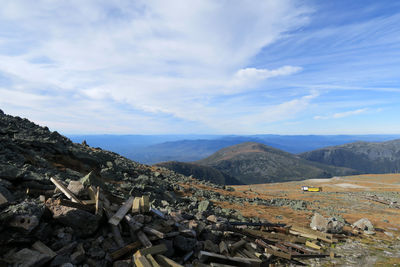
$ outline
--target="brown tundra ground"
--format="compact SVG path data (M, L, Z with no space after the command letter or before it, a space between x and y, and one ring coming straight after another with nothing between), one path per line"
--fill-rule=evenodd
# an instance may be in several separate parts
M361 234L357 236L348 238L345 242L341 242L332 248L340 257L334 259L312 260L306 263L315 266L400 266L400 174L373 174L369 175L363 175L329 178L331 179L312 179L301 181L281 183L234 186L235 191L229 192L212 188L207 189L239 197L250 198L276 199L282 198L308 201L307 210L296 210L289 206L272 207L251 204L247 202L241 203L218 202L213 204L226 208L240 210L244 217L258 217L276 223L294 224L309 227L313 213L317 212L327 217L335 216L343 218L348 224L344 229L351 232L351 224L362 218L368 218L377 230L374 235L367 235ZM302 185L322 187L323 192L301 192Z

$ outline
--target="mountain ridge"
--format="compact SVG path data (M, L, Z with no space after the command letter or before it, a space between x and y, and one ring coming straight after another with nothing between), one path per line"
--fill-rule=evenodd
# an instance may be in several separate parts
M393 140L382 142L356 142L337 146L333 146L299 154L300 157L308 160L331 165L351 168L359 171L363 173L396 173L400 172L400 139Z

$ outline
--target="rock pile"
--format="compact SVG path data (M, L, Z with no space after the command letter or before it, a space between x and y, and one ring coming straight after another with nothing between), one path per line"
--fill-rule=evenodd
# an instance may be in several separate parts
M335 241L334 236L306 229L263 222L256 218L246 219L238 211L214 206L213 201L247 202L265 205L297 205L299 209L305 209L308 203L282 199L278 200L246 199L229 196L190 186L194 183L204 183L208 186L220 189L224 187L186 177L163 168L146 166L129 160L114 153L91 147L86 144L76 144L56 132L52 132L46 127L41 127L27 120L7 115L0 111L0 256L0 265L27 266L130 266L134 263L139 266L215 265L221 263L236 266L258 266L281 260L298 263L297 259L328 256L318 250ZM310 243L305 237L317 241ZM183 184L187 184L189 189L184 189Z

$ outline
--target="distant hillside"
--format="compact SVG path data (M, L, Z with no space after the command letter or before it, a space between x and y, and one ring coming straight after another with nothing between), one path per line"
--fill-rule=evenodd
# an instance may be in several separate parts
M308 160L331 165L351 168L363 173L396 173L400 172L400 139L382 142L359 142L324 148L300 154L301 157Z
M249 142L228 147L220 150L208 157L202 160L196 161L197 164L213 167L233 177L246 184L276 182L289 181L313 178L328 178L337 175L347 175L357 173L353 170L334 167L308 161L297 156L259 143Z
M230 135L73 135L69 136L72 141L80 143L85 139L89 145L113 151L135 161L147 164L154 164L159 162L174 161L189 162L202 159L211 155L220 149L245 142L255 142L263 144L292 153L300 153L317 149L329 146L334 146L352 142L361 141L378 142L392 140L400 137L400 135L281 135L264 134L260 135L250 135L246 136Z
M169 161L171 162L166 162L155 164L155 166L164 167L168 169L172 170L178 173L188 176L192 175L193 177L201 180L205 180L210 181L217 184L226 185L242 185L243 183L233 177L218 170L214 168L208 166L204 166L192 163L181 162L173 161Z

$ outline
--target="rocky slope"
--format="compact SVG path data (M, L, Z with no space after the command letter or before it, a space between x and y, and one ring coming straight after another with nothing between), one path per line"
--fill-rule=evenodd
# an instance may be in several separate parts
M297 156L259 143L248 142L237 145L228 147L220 150L209 157L196 162L197 164L212 167L237 179L245 184L276 182L299 180L318 177L323 178L331 177L334 175L347 175L356 173L355 171L343 168L338 168L305 160Z
M384 142L357 142L343 145L324 148L300 154L301 157L307 160L337 166L351 168L357 170L362 173L396 173L400 172L400 139Z
M102 222L103 218L80 209L65 208L59 204L63 194L54 192L55 186L50 180L51 176L65 185L73 186L74 182L80 181L87 186L87 180L99 186L117 206L130 197L149 196L151 206L169 214L179 210L179 216L204 220L211 214L233 220L246 220L240 213L233 210L214 207L210 201L204 199L230 201L216 192L199 189L194 191L190 188L184 189L181 184L202 184L221 189L225 187L205 182L201 182L160 167L152 167L134 162L111 152L81 144L74 143L56 132L52 132L46 127L39 126L26 119L7 115L0 111L0 266L14 265L19 266L40 266L44 264L42 260L51 266L57 266L74 261L74 253L80 254L80 260L75 259L75 264L85 262L91 266L111 266L113 261L106 255L122 247L117 245ZM59 255L51 260L35 250L29 248L40 240ZM197 244L197 240L179 236L181 240ZM125 244L131 242L129 236L122 235ZM203 234L210 235L210 230L204 230ZM183 195L189 189L190 194ZM90 249L93 245L97 250ZM171 242L169 246L173 245L173 237Z
M217 184L224 185L239 185L244 184L233 177L218 170L212 167L205 166L193 163L180 162L176 161L172 161L168 162L163 162L154 165L166 168L187 176L192 176L198 179L203 180L209 181Z

